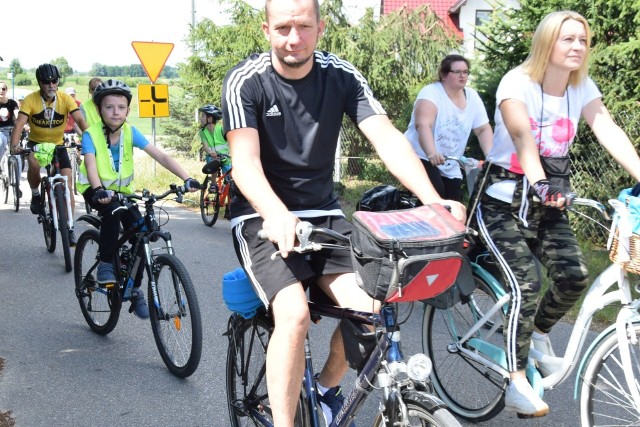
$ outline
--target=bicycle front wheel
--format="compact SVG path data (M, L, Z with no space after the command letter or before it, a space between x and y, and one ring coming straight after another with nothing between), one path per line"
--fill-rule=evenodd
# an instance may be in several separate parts
M428 427L458 427L461 425L454 416L445 408L433 408L420 393L413 392L410 396L404 396L402 400L406 406L408 417L402 425ZM374 427L384 427L388 425L384 415L378 414L373 424ZM402 420L402 411L398 408L399 413L395 419Z
M264 420L273 425L271 406L267 390L266 373L266 355L268 342L273 329L272 323L262 308L254 317L247 319L236 313L232 314L229 320L227 333L228 341L226 376L226 386L229 415L232 427L259 426L267 425L260 420ZM310 425L309 416L305 397L302 393L298 402L294 424L296 426L306 427Z
M39 221L40 221L42 225L44 238L47 249L50 253L54 252L56 247L56 232L53 221L52 214L52 201L49 196L49 193L44 185L41 186L41 204Z
M118 321L121 307L121 300L118 293L118 286L102 287L96 283L97 267L99 260L98 254L99 250L99 230L90 229L81 234L75 250L74 267L75 292L78 299L83 316L92 330L98 334L105 335L111 332L115 327Z
M21 199L20 181L21 173L19 163L16 157L11 156L8 163L9 171L9 178L10 184L13 190L14 204L14 210L17 212L19 209L20 197Z
M472 295L447 309L440 309L427 304L424 311L422 332L423 338L423 350L431 359L433 363L431 378L437 393L451 411L465 419L476 422L488 420L500 413L504 407L504 394L508 381L503 375L484 364L473 360L463 349L500 365L499 355L504 355L504 344L502 330L504 322L504 313L501 309L473 335L470 339L463 343L458 342L476 322L495 305L497 298L487 283L480 277L473 275L477 286Z
M72 269L72 263L69 238L68 217L66 200L63 186L57 185L54 190L54 194L57 211L59 232L60 230L61 241L65 264L65 268L66 272L70 272Z
M2 191L1 196L4 200L4 203L7 204L8 202L8 196L10 190L7 162L3 160L2 165L5 170L2 170L0 176L0 191Z
M220 207L220 201L218 189L216 183L212 181L210 176L207 176L204 182L201 190L200 207L201 216L204 224L210 227L214 225L218 218Z
M155 341L161 356L168 369L175 375L182 378L188 377L197 369L201 357L202 343L202 327L199 307L195 289L186 269L180 260L171 254L160 254L154 260L153 272L156 284L158 301L155 305L150 280L149 287L149 307L151 323Z
M620 353L621 349L617 338L615 329L611 330L600 342L589 357L584 374L580 380L580 414L582 426L625 425L640 425L640 408L636 407L625 376L625 370L635 378L635 392L640 392L640 385L637 380L640 376L640 354L638 346L631 343L631 339L640 340L640 322L635 322L627 328L628 341L623 345L627 345L631 356L631 366L623 366Z

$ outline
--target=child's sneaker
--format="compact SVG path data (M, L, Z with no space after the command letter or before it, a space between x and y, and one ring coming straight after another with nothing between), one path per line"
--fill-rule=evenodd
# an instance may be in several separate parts
M144 292L138 288L133 288L131 296L131 303L130 312L132 312L138 317L142 319L149 318L149 311L147 302L144 295Z
M100 261L97 268L97 275L96 280L99 285L107 285L116 283L116 279L113 264L110 262L106 262Z

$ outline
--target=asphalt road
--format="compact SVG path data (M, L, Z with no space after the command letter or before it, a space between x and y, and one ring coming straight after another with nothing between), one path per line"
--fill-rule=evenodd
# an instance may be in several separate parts
M41 228L28 208L28 188L23 180L23 191L27 196L17 214L10 205L0 204L0 355L5 360L5 370L0 376L0 412L11 410L18 426L229 426L224 385L226 350L226 338L222 336L229 314L221 299L221 276L237 266L228 222L221 220L212 229L203 225L198 212L180 207L166 207L171 220L163 227L171 232L178 256L188 268L197 291L204 329L203 355L198 370L188 379L178 379L169 373L158 354L149 322L138 319L124 310L115 331L104 337L92 332L84 321L74 294L73 273L65 273L61 250L49 254L45 247ZM572 383L565 383L546 395L552 411L546 418L520 421L513 415L504 413L481 426L577 426L577 406L572 397ZM335 324L328 318L311 330L314 358L318 368L325 359L328 338ZM415 310L403 328L403 341L405 356L420 351L420 308ZM378 406L372 394L358 419L358 426L371 425ZM568 325L563 325L552 337L557 348L562 349ZM351 372L343 382L345 393L352 388L354 376ZM77 222L77 236L88 226ZM78 201L75 218L82 214L82 204Z

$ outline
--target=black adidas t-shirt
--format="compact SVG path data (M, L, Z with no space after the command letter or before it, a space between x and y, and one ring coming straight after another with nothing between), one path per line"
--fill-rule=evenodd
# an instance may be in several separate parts
M365 79L351 64L327 52L315 51L313 70L301 80L288 80L278 75L272 67L270 53L254 54L233 68L225 77L222 94L224 132L242 128L256 128L259 134L262 165L266 176L276 194L291 211L329 210L339 208L338 202L333 192L332 176L337 144L343 117L345 113L357 124L373 114L385 114L384 109L374 97ZM232 218L256 213L244 197L233 197L231 212Z

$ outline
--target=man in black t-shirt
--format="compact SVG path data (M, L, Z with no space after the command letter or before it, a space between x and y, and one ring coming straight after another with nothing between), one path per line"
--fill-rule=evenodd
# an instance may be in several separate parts
M348 234L351 229L333 192L332 172L343 115L347 114L359 127L395 176L425 203L443 202L434 189L408 141L391 123L363 77L351 64L329 53L314 50L326 26L319 18L318 0L267 0L263 31L272 48L271 52L252 55L229 71L223 85L222 104L224 128L233 161L233 176L237 191L230 206L234 243L238 257L263 302L272 309L276 325L268 347L267 364L268 389L275 426L292 426L298 394L290 391L299 389L304 367L303 341L309 324L309 313L302 281L317 277L317 285L341 306L367 311L378 310L378 305L357 286L349 251L333 251L330 256L312 255L311 260L291 251L295 241L295 226L301 219ZM318 379L319 399L329 423L342 398L338 384L348 369L340 333L337 328L331 340L330 356ZM457 202L447 201L456 217L464 221L465 208ZM269 240L259 240L256 232L262 228ZM271 261L273 250L278 250L282 256Z

